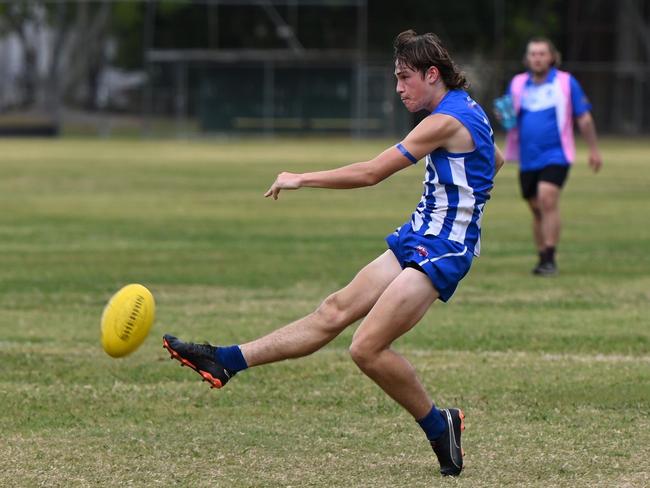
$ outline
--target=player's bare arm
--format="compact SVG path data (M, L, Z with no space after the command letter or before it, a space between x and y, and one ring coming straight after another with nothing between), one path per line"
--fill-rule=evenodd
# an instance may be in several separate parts
M494 147L495 151L495 173L496 175L503 166L505 162L505 159L501 151L495 143Z
M597 136L594 122L590 112L587 112L576 118L577 125L589 148L589 156L588 163L594 172L598 172L602 166L602 158L598 149L597 142Z
M331 170L322 171L299 174L286 172L280 173L264 196L267 197L272 196L276 201L281 190L292 190L307 187L337 189L349 189L375 185L392 174L406 167L410 166L410 162L395 148L389 148L371 160L355 163Z
M412 161L398 149L394 146L387 149L371 160L355 163L331 170L299 174L286 172L280 173L273 184L263 196L277 199L280 190L292 190L304 187L339 189L348 189L372 186L382 181L401 169L411 166ZM470 134L458 120L451 116L436 114L426 118L415 127L401 143L404 149L417 161L437 148L443 147L452 152L464 152L473 150L473 144Z
M458 119L448 115L442 114L435 114L426 118L412 130L402 142L403 146L418 160L430 153L439 148L443 148L450 152L460 153L463 152L472 152L475 148L474 143L469 132Z

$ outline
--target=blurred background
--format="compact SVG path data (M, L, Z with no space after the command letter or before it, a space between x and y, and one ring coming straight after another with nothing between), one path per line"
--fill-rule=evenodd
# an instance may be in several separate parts
M425 0L189 0L0 0L0 135L119 135L188 137L239 134L333 134L363 137L402 135L414 122L395 96L391 44L396 34L411 27L420 32L434 31L442 38L471 81L471 92L486 108L503 92L510 77L521 69L526 40L535 35L545 35L555 41L563 56L562 67L574 73L593 103L593 113L600 132L629 135L650 133L650 2L646 0L466 0L457 2Z

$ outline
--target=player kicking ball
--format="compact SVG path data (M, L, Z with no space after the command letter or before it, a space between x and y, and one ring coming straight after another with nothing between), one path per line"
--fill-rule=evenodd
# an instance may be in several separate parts
M413 416L426 435L438 459L442 475L459 475L463 467L463 451L461 447L464 413L458 408L437 409L409 361L391 348L391 343L415 326L436 299L446 302L453 294L459 282L469 271L473 258L479 254L481 220L495 174L504 161L493 140L493 133L483 109L464 91L468 83L437 37L430 33L419 35L410 30L398 35L394 43L396 89L408 111L428 110L431 114L415 127L402 142L369 160L326 171L300 174L281 172L264 196L277 199L282 190L294 190L304 187L347 189L371 186L426 157L424 192L410 219L386 238L389 249L363 268L348 285L326 298L314 312L263 337L244 344L222 347L184 342L170 335L164 335L163 344L173 357L196 371L214 387L221 388L236 374L246 368L311 354L326 345L348 326L363 318L353 337L349 352L358 367Z

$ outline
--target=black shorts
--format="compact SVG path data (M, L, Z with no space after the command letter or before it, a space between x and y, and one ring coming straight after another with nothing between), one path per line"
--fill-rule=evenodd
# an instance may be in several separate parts
M537 196L537 188L540 181L551 183L562 188L568 176L570 165L566 164L551 164L539 170L529 171L521 171L519 174L521 192L524 199L529 199Z

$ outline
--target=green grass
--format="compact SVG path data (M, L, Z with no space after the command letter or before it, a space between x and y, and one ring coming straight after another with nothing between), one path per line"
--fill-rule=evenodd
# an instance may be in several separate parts
M210 391L195 375L171 362L160 346L160 334L171 331L184 338L229 343L247 341L311 311L325 295L347 283L361 266L386 249L382 238L405 220L420 197L422 166L407 170L374 188L351 191L304 190L283 194L277 203L261 198L277 172L322 169L373 156L391 141L352 142L345 140L247 140L226 142L61 140L0 140L0 397L2 401L0 471L11 486L411 487L437 486L642 487L650 482L650 228L648 205L650 144L639 140L604 140L605 167L599 176L588 173L582 149L563 197L564 232L559 252L560 276L537 280L528 273L534 262L528 211L516 192L516 169L509 165L501 172L484 220L483 253L449 304L435 304L419 325L395 346L411 359L437 403L466 409L466 471L459 480L440 479L427 442L413 421L354 366L346 353L354 327L313 357L247 370L221 391ZM115 361L99 346L99 319L104 303L116 289L132 281L147 285L157 298L157 321L148 340L131 356Z

